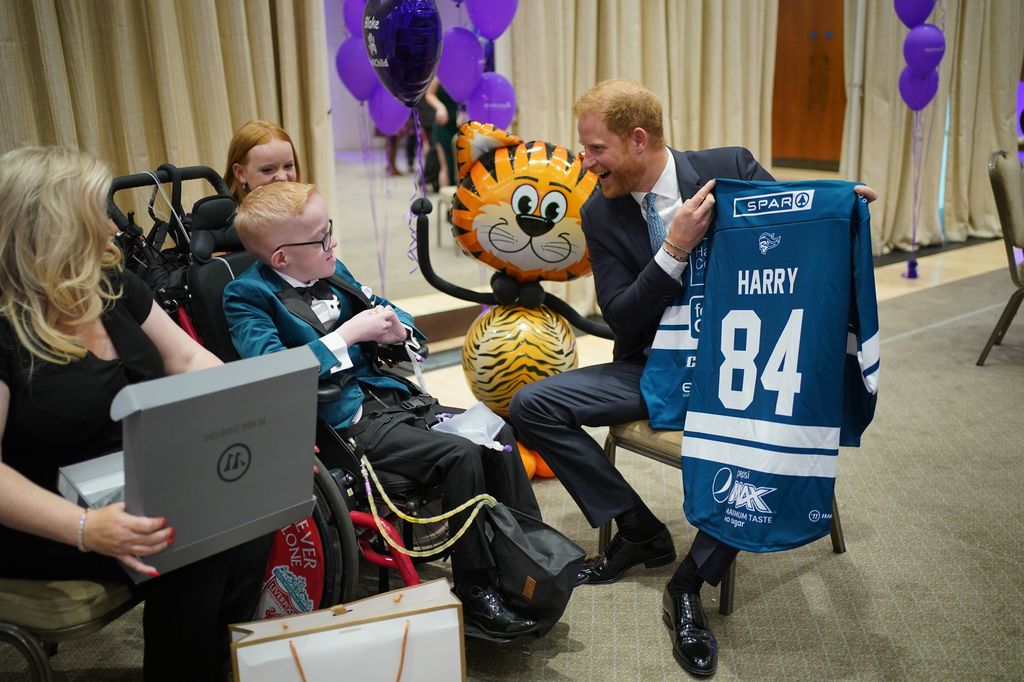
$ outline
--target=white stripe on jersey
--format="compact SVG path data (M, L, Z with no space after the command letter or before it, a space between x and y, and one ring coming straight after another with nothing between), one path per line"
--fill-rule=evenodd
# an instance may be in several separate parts
M682 445L682 456L766 473L805 477L835 478L838 462L838 451L833 455L813 455L780 453L759 448L708 440L684 434Z
M675 305L666 307L659 324L663 326L681 325L686 326L690 326L690 313L688 305Z
M880 333L876 332L873 336L863 342L859 355L861 370L868 369L880 361Z
M656 334L650 348L655 349L684 350L693 350L697 348L698 340L691 336L689 329L681 330L667 330L659 329Z
M770 446L830 450L837 450L839 446L840 428L783 424L761 420L689 411L685 423L685 431L720 436L759 443Z

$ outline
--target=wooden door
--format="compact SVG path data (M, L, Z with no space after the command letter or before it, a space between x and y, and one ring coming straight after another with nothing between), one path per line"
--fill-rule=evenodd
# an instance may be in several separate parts
M779 0L777 40L772 123L773 165L838 170L841 151L843 123L846 103L843 67L843 0Z

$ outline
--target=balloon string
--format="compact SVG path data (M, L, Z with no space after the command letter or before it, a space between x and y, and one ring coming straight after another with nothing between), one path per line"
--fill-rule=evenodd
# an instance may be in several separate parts
M364 170L370 186L369 197L371 220L376 248L376 257L381 295L386 298L387 232L381 230L377 212L378 172L375 161L371 158L370 147L370 142L372 134L370 121L365 103L360 105L360 123L359 128L363 157Z
M913 184L912 193L912 227L911 260L914 259L916 248L916 233L920 212L920 195L922 136L923 128L921 120L921 110L914 112L913 120L912 143Z
M418 177L414 178L412 195L407 203L410 207L406 215L410 238L409 247L407 251L407 257L412 263L409 273L414 273L418 268L416 228L414 224L415 217L411 211L411 205L420 192L425 199L427 195L422 147L422 128L418 108L413 105L412 109L414 122L414 129L412 133L416 139L416 158L418 169ZM417 179L420 187L417 187Z

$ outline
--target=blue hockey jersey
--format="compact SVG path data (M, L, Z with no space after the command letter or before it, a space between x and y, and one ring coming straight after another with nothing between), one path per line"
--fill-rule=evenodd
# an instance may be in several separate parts
M716 186L717 214L703 296L702 326L685 423L683 446L684 511L690 523L731 546L748 551L776 551L796 547L829 534L839 445L856 445L874 413L879 369L879 335L867 203L852 191L853 183L830 181L771 183L719 179Z
M685 286L664 311L650 349L641 378L641 394L648 410L648 422L651 428L663 430L682 430L692 386L693 369L695 365L704 307L704 290L709 250L713 231L713 226L702 241L688 256L688 266L684 272Z

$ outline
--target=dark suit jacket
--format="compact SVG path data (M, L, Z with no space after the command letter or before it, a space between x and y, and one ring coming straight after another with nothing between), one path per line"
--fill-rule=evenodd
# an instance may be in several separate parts
M613 199L605 198L598 187L581 209L582 224L593 269L598 302L603 316L615 335L613 357L617 360L644 360L643 351L651 344L663 311L682 287L682 283L672 278L653 260L647 226L638 203L629 195ZM709 179L718 178L772 181L772 177L745 148L731 147L692 152L670 151L674 160L681 197L684 201L692 197Z
M310 347L321 363L320 378L331 377L330 369L337 365L337 358L320 339L327 333L311 308L272 268L262 263L256 263L227 285L224 294L224 310L234 345L241 357L253 357L304 345ZM341 371L349 377L357 377L360 381L341 382L342 394L339 400L319 405L318 416L336 428L347 427L365 397L358 383L394 388L408 392L407 386L392 375L382 372L376 362L376 344L360 343L349 347L348 353L353 362L353 368ZM413 328L413 318L387 300L376 296L368 300L362 287L342 263L335 260L335 276L329 284L342 305L338 325L372 305L392 305L403 324ZM423 340L424 336L414 329L417 338Z

